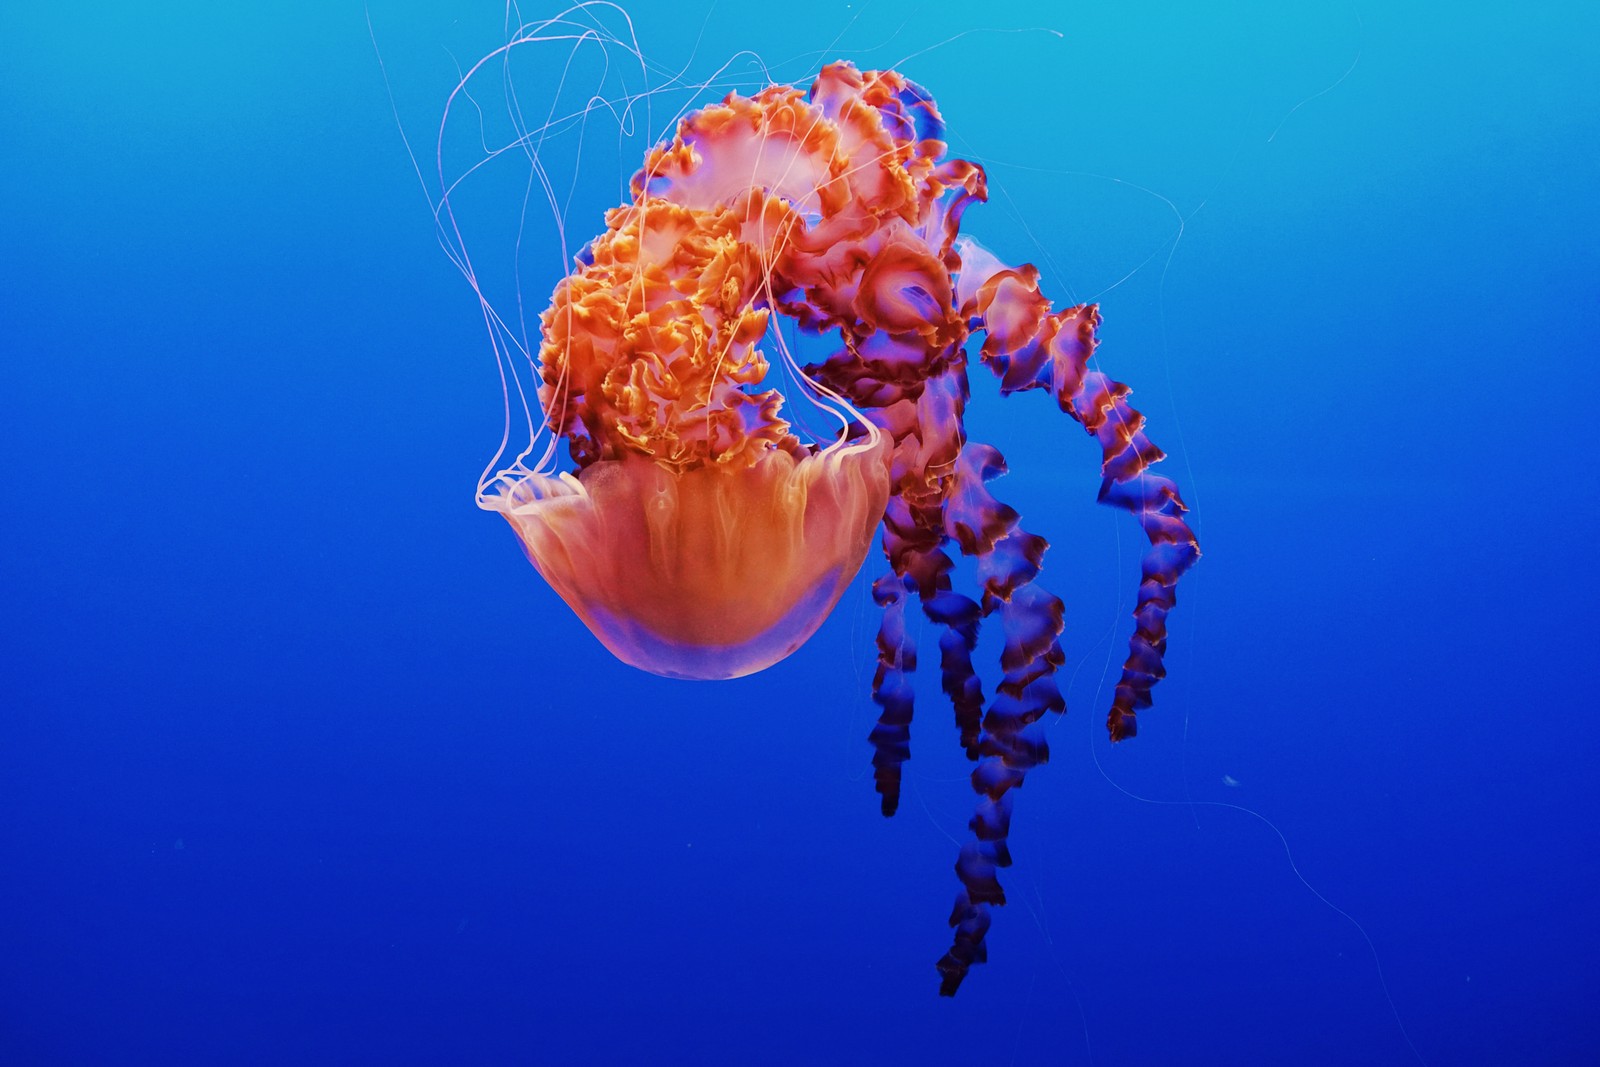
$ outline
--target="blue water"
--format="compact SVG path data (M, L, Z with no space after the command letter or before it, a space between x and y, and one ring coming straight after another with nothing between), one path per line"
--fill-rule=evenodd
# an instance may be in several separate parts
M934 995L971 794L929 649L902 810L880 818L869 767L874 613L863 576L816 638L777 668L737 682L692 684L646 676L614 661L526 565L505 523L474 508L471 487L501 434L500 386L475 300L441 250L401 130L425 166L456 71L501 42L503 10L492 3L372 0L381 69L360 4L153 3L4 6L0 28L0 1062L8 1064L1588 1064L1600 1061L1593 995L1599 939L1594 624L1600 313L1600 21L1591 5L968 4L636 5L638 39L661 66L709 74L742 47L798 78L826 57L900 66L939 99L959 153L989 165L994 196L964 227L1003 258L1038 262L1053 297L1102 302L1102 367L1131 385L1191 504L1206 556L1182 586L1165 681L1135 740L1111 747L1101 725L1127 628L1140 540L1127 516L1094 505L1096 447L1037 393L1003 400L976 378L971 428L1012 460L996 490L1054 543L1043 580L1067 602L1067 715L1050 728L1053 757L1018 794L1008 892L980 965L953 1001ZM614 126L586 161L620 171L582 188L569 220L581 244L649 130L619 150ZM474 185L486 253L514 233L518 191ZM554 279L546 237L521 284L536 312Z

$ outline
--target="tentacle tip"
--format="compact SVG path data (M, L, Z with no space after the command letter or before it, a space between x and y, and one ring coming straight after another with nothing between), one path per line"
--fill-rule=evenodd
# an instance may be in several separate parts
M939 995L943 997L954 997L970 968L970 962L960 959L953 950L948 952L937 962L936 967L941 976Z

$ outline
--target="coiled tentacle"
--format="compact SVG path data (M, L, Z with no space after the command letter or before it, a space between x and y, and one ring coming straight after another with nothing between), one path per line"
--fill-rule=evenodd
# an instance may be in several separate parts
M998 615L1004 637L1001 659L1003 675L976 742L978 762L970 780L980 799L968 825L974 836L962 848L955 868L962 885L949 921L956 931L952 947L938 963L943 995L953 995L972 964L984 961L988 906L1006 903L997 871L1011 864L1008 842L1013 788L1021 787L1029 770L1048 760L1048 744L1035 723L1047 713L1061 713L1066 706L1053 676L1064 658L1057 640L1063 628L1063 604L1035 582L1047 543L1020 527L1018 513L992 496L985 483L1006 471L1002 455L991 446L969 442L960 455L945 512L945 533L959 544L963 553L977 558L979 578L983 586L982 613Z
M1135 630L1106 722L1113 742L1135 735L1138 710L1151 706L1151 689L1165 674L1162 661L1166 647L1166 619L1176 602L1176 582L1200 556L1196 537L1183 518L1187 510L1173 481L1148 470L1165 455L1144 433L1145 417L1126 402L1130 388L1087 366L1097 344L1095 334L1100 318L1097 305L1080 305L1055 312L1037 289L1038 271L1030 265L1004 268L982 249L968 243L959 288L963 313L987 332L980 358L1000 379L1002 394L1044 388L1054 394L1060 407L1099 440L1102 450L1100 502L1132 512L1151 544L1141 560L1141 580L1134 612Z

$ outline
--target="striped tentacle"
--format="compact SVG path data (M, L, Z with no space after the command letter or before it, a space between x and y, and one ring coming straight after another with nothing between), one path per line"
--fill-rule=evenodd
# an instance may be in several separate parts
M1064 658L1057 640L1063 628L1063 605L1035 582L1047 543L1020 527L1017 513L990 494L985 483L1006 471L1002 455L990 445L969 443L961 452L945 514L946 531L965 554L977 557L979 578L983 586L983 614L998 614L1005 638L1000 662L1004 673L991 706L983 718L976 746L979 762L970 779L980 798L969 826L975 836L963 845L955 868L962 885L949 921L956 931L952 947L939 962L943 995L953 995L972 964L985 960L984 935L989 925L988 906L1006 903L997 870L1011 864L1008 843L1013 788L1021 787L1028 771L1048 760L1048 745L1036 722L1048 712L1060 713L1066 707L1053 676Z
M1165 455L1144 433L1145 417L1127 402L1130 388L1087 366L1096 346L1095 332L1100 320L1097 305L1081 305L1054 312L1037 289L1038 272L1034 267L1004 268L976 249L974 276L963 281L963 313L987 331L980 358L1000 377L1002 393L1048 388L1062 409L1098 439L1102 449L1100 502L1132 512L1151 545L1141 560L1141 579L1134 613L1135 630L1106 722L1113 742L1135 735L1137 710L1151 706L1151 690L1165 673L1162 661L1166 649L1167 617L1176 602L1176 582L1201 554L1194 534L1183 518L1187 509L1174 482L1148 470Z

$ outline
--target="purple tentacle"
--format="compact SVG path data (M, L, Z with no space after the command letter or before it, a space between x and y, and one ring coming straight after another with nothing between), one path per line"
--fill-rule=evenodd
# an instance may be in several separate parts
M1095 348L1099 313L1096 305L1083 305L1052 313L1049 302L1037 292L1037 271L1030 264L1012 270L974 257L973 277L963 279L964 313L988 331L980 358L1000 377L1002 393L1048 388L1060 406L1101 443L1103 481L1098 500L1133 513L1151 545L1141 560L1141 580L1134 614L1136 626L1106 724L1113 742L1136 735L1138 710L1151 706L1151 690L1164 674L1167 616L1175 605L1177 580L1200 556L1197 539L1183 517L1187 510L1172 480L1148 472L1165 455L1144 433L1145 417L1126 402L1130 388L1087 366Z
M984 936L989 925L988 906L1006 903L997 870L1011 865L1008 840L1013 788L1021 787L1028 771L1048 760L1048 745L1037 723L1047 712L1059 713L1066 707L1053 676L1064 658L1057 640L1063 628L1062 602L1035 583L1047 542L1021 528L1017 513L990 494L985 483L1007 469L998 450L984 444L969 444L962 450L945 511L946 532L969 555L977 556L984 592L983 613L998 614L1005 640L1000 659L1004 674L982 723L977 746L979 761L971 780L980 800L968 826L975 836L962 847L955 869L962 884L950 919L955 931L952 947L938 963L942 994L953 996L971 965L985 960Z
M916 666L915 640L906 632L906 598L917 595L926 618L944 628L940 638L942 687L951 700L963 746L975 760L984 693L971 660L982 612L977 602L952 590L949 574L953 564L943 549L942 505L936 497L932 503L914 507L899 493L891 498L884 525L884 548L893 572L873 583L874 600L885 610L878 638L878 665L873 682L873 699L883 710L868 739L874 746L874 777L885 816L897 811L902 765L910 757L910 727L915 703L910 677Z
M882 814L890 817L897 811L901 781L901 766L910 756L910 729L914 706L914 697L909 674L915 670L916 658L915 642L905 631L905 599L915 586L902 576L891 574L880 578L872 584L874 601L884 610L877 640L878 662L872 685L872 698L883 710L868 737L874 748L873 762L876 791L880 794Z

